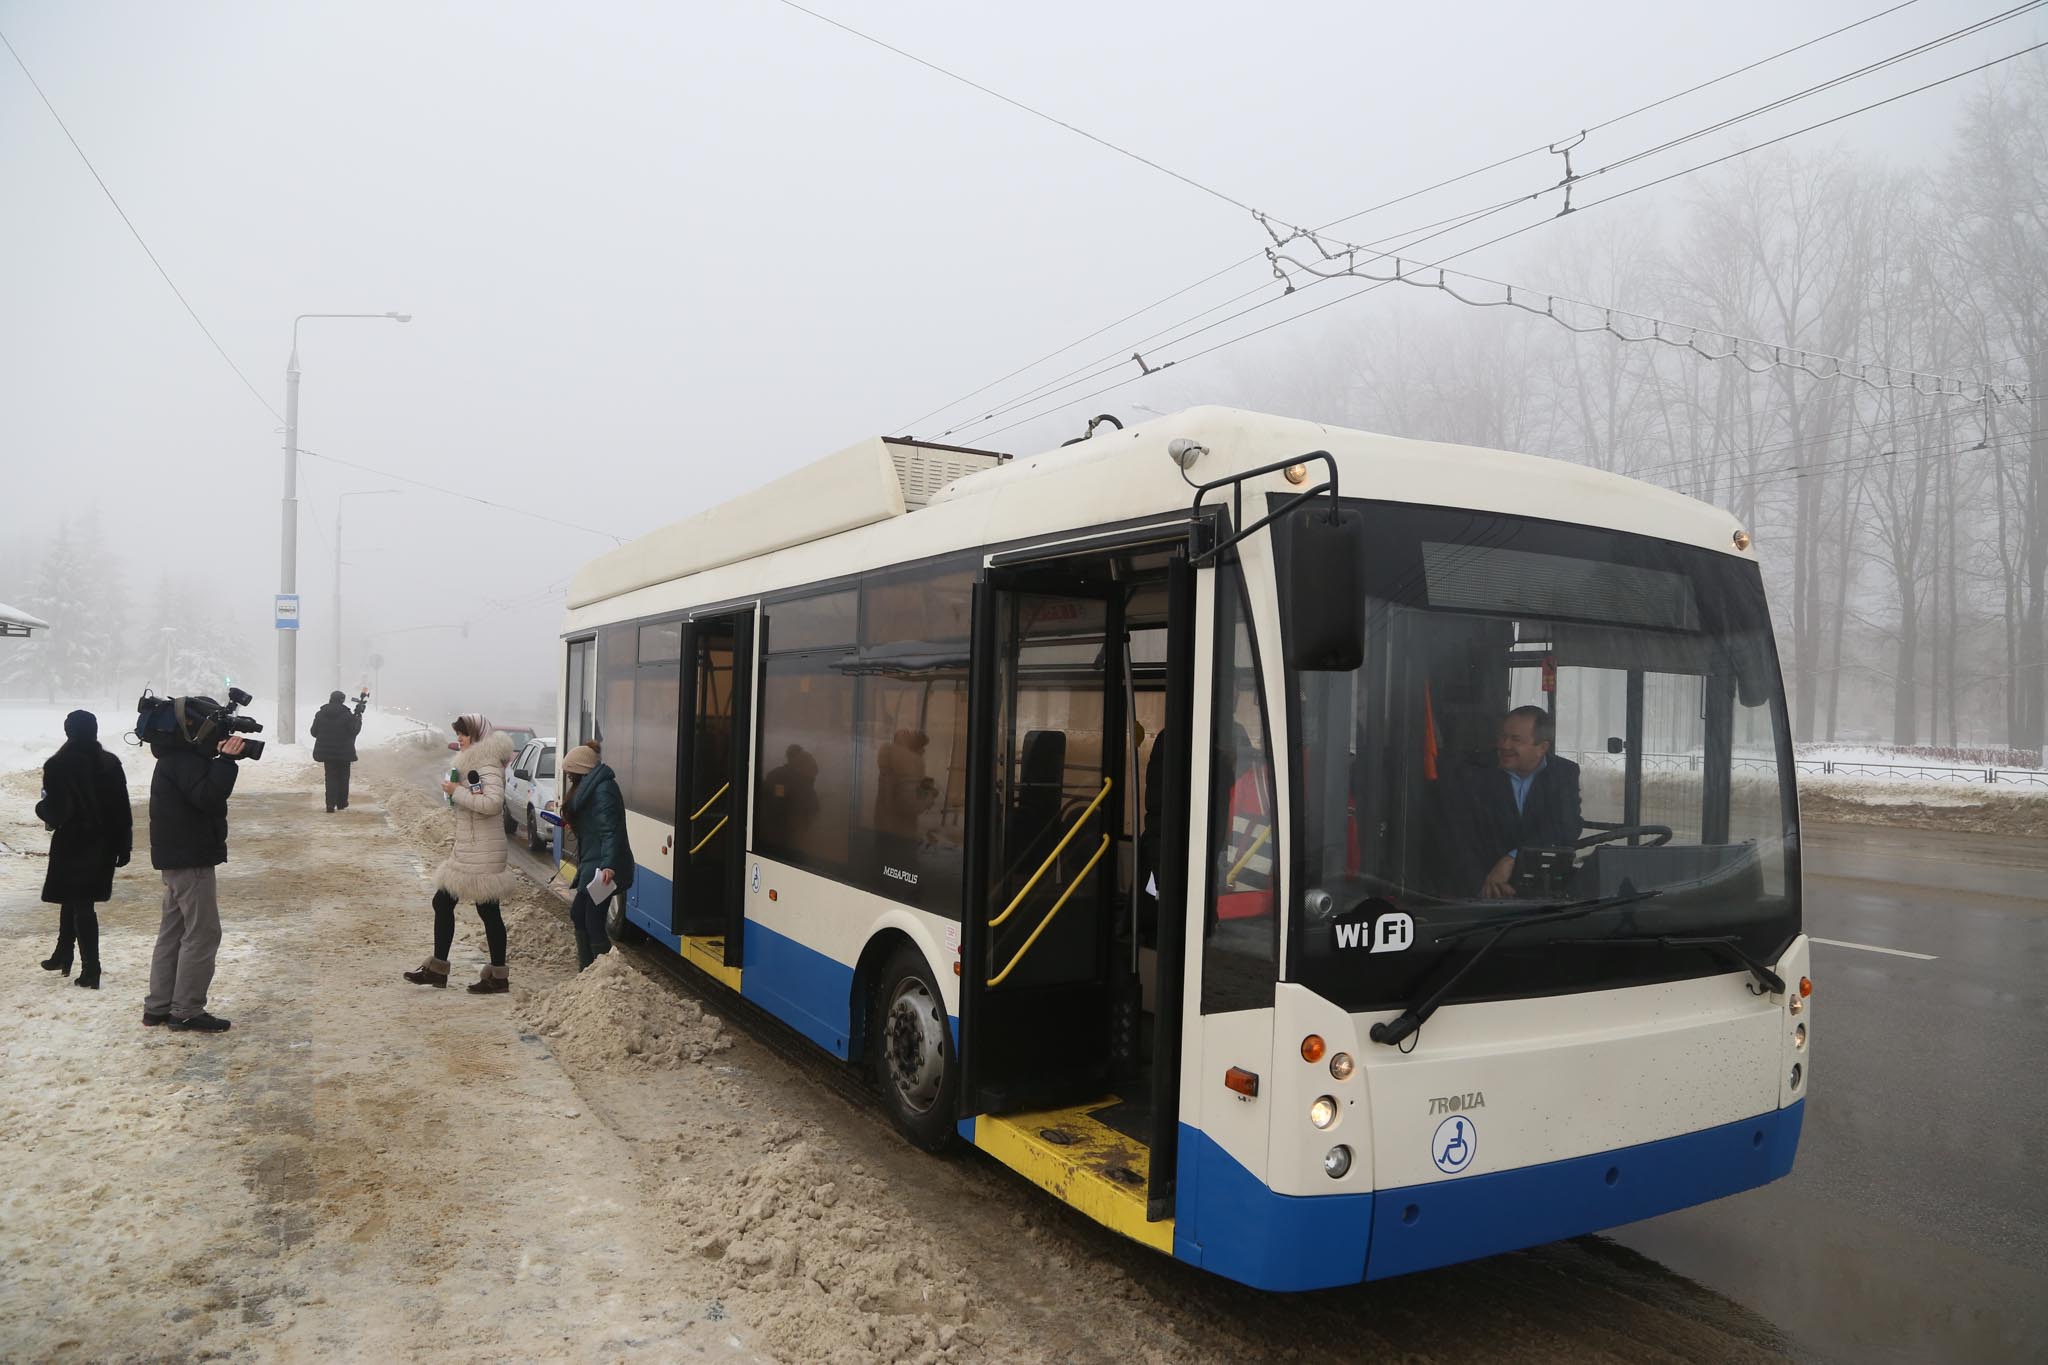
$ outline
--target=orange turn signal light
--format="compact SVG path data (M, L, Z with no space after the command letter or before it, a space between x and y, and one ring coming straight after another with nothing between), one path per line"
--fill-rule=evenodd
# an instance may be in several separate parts
M1799 995L1803 998L1808 997L1812 994L1813 987L1810 978L1802 976L1799 981L1798 990Z
M1311 1034L1304 1038L1300 1046L1300 1054L1306 1062L1315 1063L1323 1057L1326 1049L1324 1040L1318 1035Z
M1231 1067L1226 1071L1225 1082L1227 1088L1246 1097L1256 1097L1258 1093L1259 1078L1256 1073L1237 1067Z

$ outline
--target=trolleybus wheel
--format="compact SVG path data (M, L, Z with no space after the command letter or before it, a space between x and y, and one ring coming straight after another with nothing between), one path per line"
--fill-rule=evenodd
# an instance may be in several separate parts
M892 952L878 981L868 1032L868 1054L882 1098L894 1124L914 1145L932 1152L945 1148L956 1134L957 1061L944 1000L921 953L906 944Z
M642 942L646 937L646 932L627 918L624 909L625 896L623 892L615 890L605 906L605 922L607 933L613 942L631 945Z

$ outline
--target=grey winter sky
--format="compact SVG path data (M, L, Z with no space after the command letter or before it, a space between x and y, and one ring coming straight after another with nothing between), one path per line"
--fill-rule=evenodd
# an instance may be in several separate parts
M263 398L280 410L293 314L409 310L415 321L305 324L302 446L630 537L923 413L1244 255L1264 241L1247 213L771 0L599 5L0 3L0 26L177 284ZM1595 123L1886 7L1884 2L1692 5L962 4L817 2L814 7L1288 220L1319 223ZM187 318L15 64L0 55L0 463L0 600L18 599L38 541L65 515L95 506L144 603L160 562L205 572L260 639L258 693L270 692L268 618L276 584L281 428ZM309 694L331 677L328 604L337 496L350 490L410 489L347 502L347 682L357 681L363 632L473 622L384 638L387 695L445 706L479 672L519 709L549 692L558 600L545 595L609 541L308 458L301 487L302 679ZM1574 156L1581 171L2004 9L1923 0L1855 31L1594 136ZM1591 198L1898 92L2041 40L2032 15L1604 180ZM1916 160L1946 142L1969 81L1801 138ZM1366 240L1553 183L1560 164L1539 156L1347 228ZM1256 342L1084 404L1088 412L1198 402ZM984 404L1258 283L1254 265L976 401ZM1568 254L1589 213L1460 262L1505 273L1541 250ZM1034 450L1070 434L1087 413L1069 410L990 438L1001 449ZM1601 213L1654 213L1684 182ZM1500 230L1552 214L1554 199L1495 220ZM934 437L968 407L913 428Z

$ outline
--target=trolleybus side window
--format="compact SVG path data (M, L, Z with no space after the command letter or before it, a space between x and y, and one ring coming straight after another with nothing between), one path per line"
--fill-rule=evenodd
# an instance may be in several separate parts
M638 651L636 623L628 622L601 627L597 639L598 697L596 711L596 734L601 736L603 761L613 768L628 806L634 805L632 782L636 725L635 696Z
M563 752L588 742L596 733L595 717L596 699L596 641L592 637L569 642L566 686L565 731L561 739Z
M681 622L671 621L639 624L635 675L633 752L624 794L628 808L668 824L675 824L676 730L680 700Z
M1215 1013L1272 1006L1278 957L1277 856L1274 791L1269 729L1258 676L1256 651L1244 604L1242 579L1233 572L1219 587L1217 668L1211 754L1211 853L1202 976L1202 1010Z

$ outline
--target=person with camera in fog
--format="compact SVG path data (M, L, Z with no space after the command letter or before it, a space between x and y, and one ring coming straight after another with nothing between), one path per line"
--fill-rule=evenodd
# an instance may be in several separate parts
M369 689L364 688L354 702L352 711L341 690L333 690L327 703L316 712L309 730L315 742L312 758L324 766L326 807L328 814L348 807L351 765L358 760L355 741L360 732Z
M235 688L226 707L207 697L143 698L136 733L156 757L149 804L151 860L165 884L162 913L143 1016L145 1026L168 1025L172 1030L212 1033L228 1030L230 1022L205 1011L221 936L215 869L227 860L228 804L238 775L238 758L260 758L263 743L245 739L239 731L261 728L233 711L250 698Z

